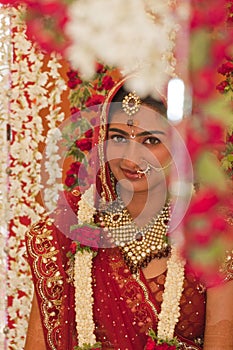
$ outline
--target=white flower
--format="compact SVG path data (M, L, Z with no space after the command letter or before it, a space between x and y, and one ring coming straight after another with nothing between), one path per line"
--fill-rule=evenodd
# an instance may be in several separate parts
M180 300L182 293L183 289L184 277L184 262L181 258L176 248L172 246L171 256L167 264L167 275L165 283L165 289L163 295L163 300L160 313L158 317L159 318L157 334L158 338L165 339L172 339L174 336L174 330L179 318L180 314Z
M79 346L83 346L85 343L92 345L96 343L96 338L94 334L95 325L93 319L93 303L92 278L92 261L93 255L89 252L84 250L83 252L77 251L75 258L74 276L75 292L75 308L76 322L78 333L78 342Z
M156 83L157 88L163 86L167 78L165 72L173 73L173 68L168 69L167 65L171 64L171 58L168 54L172 55L172 50L174 46L174 38L170 38L170 32L175 26L168 2L163 0L156 1L156 4L150 0L146 1L146 5L143 0L99 0L94 2L89 0L74 1L70 7L69 14L70 20L67 27L67 32L73 42L71 46L68 50L68 56L74 67L78 68L84 76L92 77L96 60L99 60L111 66L116 66L126 73L132 73L136 69L139 74L140 83L136 86L143 86L142 91L146 94L152 92Z
M8 332L8 340L13 348L23 348L24 344L28 318L31 304L32 288L29 267L23 255L26 226L21 223L20 217L25 216L30 219L32 223L38 220L40 216L44 211L44 207L38 203L37 198L42 188L41 179L41 166L42 154L38 144L44 141L44 127L42 122L41 111L48 107L47 123L51 136L47 154L49 175L48 180L51 192L46 192L48 204L54 205L57 193L61 186L58 181L61 177L61 170L58 163L59 159L57 144L60 138L60 130L57 130L59 123L63 121L64 115L60 108L61 96L66 87L65 81L61 76L59 70L61 66L55 56L46 70L42 69L45 62L43 54L38 52L32 44L26 37L25 30L25 25L22 21L22 8L6 7L0 7L0 32L1 42L6 44L0 46L0 65L3 66L3 59L7 59L4 66L8 67L10 59L8 50L14 46L14 61L11 66L11 77L12 89L8 88L7 79L0 78L1 91L0 132L1 167L0 176L0 198L4 201L0 206L1 225L2 229L5 221L11 219L11 226L9 244L9 255L11 259L8 274L8 295L12 297L12 305L7 311L10 321L16 327ZM1 136L6 134L6 125L8 121L8 111L10 101L11 115L10 121L14 135L10 149L10 167L11 171L7 193L2 191L2 186L6 185L7 175L4 167L9 164L8 152L10 147L6 139ZM7 283L0 267L0 275L4 288ZM0 250L0 261L8 256ZM25 293L25 297L18 298L20 290ZM4 295L0 285L0 295ZM7 45L7 35L9 36L9 45ZM9 8L11 20L9 22ZM0 336L0 349L2 344ZM5 316L0 319L6 320ZM8 17L8 28L6 22ZM11 37L8 33L13 33ZM1 324L1 329L5 326Z
M94 185L91 185L88 190L86 190L82 196L81 200L79 202L78 219L78 223L81 224L88 223L92 223L93 221L93 217L96 211L95 207L94 206Z

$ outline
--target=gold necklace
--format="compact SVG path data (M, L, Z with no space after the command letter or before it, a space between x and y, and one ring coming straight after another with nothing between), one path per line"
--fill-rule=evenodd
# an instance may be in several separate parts
M160 212L149 223L143 227L138 227L133 220L130 214L119 197L113 203L111 203L105 211L101 213L99 218L102 226L108 229L107 237L117 246L119 247L126 263L133 274L137 272L141 267L146 267L153 258L160 258L168 255L170 251L170 247L167 240L167 234L170 218L170 204L168 201Z

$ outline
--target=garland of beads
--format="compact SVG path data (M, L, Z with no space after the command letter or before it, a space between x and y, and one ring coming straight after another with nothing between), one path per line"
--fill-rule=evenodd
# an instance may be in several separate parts
M76 326L78 337L78 349L84 349L88 345L90 350L96 343L96 338L94 333L95 325L93 317L93 305L94 303L92 285L92 261L94 254L88 246L87 250L83 249L76 252L75 257L74 277L75 295ZM178 321L180 314L180 300L183 289L184 275L184 262L180 257L176 248L172 246L171 255L167 264L167 269L168 269L163 296L163 301L161 307L161 311L159 315L157 339L164 339L169 340L173 339L175 326ZM78 218L82 218L82 223L93 224L93 216L96 211L94 207L94 198L93 200L94 191L93 184L82 196L79 203ZM87 206L90 211L87 216Z

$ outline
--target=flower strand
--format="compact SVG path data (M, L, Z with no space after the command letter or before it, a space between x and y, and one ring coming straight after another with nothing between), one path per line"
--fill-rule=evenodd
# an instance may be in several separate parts
M179 318L180 314L180 300L183 289L184 275L184 262L179 255L177 249L174 247L172 247L171 257L168 261L167 266L168 271L165 283L165 289L163 295L163 300L160 313L158 317L159 319L158 326L157 337L163 339L172 339L174 336L174 330Z

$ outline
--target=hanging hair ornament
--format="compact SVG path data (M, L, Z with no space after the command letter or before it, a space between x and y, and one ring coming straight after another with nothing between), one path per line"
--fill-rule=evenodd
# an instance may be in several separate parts
M122 107L125 113L129 116L131 116L135 114L139 111L141 103L140 97L134 92L130 92L129 94L124 97L122 103Z
M139 111L141 103L140 97L134 92L131 92L123 98L122 104L122 108L125 113L130 117L137 113ZM133 119L131 118L127 120L127 124L130 128L131 126L131 136L130 136L133 140L135 137L135 135L133 127L135 126L135 123Z

